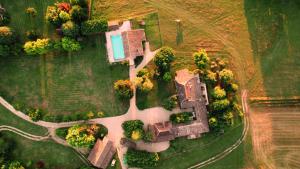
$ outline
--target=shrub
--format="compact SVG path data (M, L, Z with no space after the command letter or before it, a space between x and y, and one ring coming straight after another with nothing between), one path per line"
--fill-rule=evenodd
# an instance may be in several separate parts
M170 121L171 121L176 124L184 123L188 123L188 122L192 121L192 113L190 112L181 112L183 113L172 114L170 117Z
M145 93L147 93L153 89L153 84L149 78L147 77L136 77L134 83L135 81L135 84L139 90Z
M223 118L226 122L227 125L233 125L234 121L233 122L233 117L234 117L232 112L226 112L223 116Z
M146 132L145 133L143 139L145 142L151 142L153 140L153 136L152 132L148 131Z
M159 157L157 153L152 153L144 151L138 150L129 149L126 153L125 156L125 158L129 167L133 167L144 168L152 167L156 166L158 161L159 161Z
M108 27L108 23L106 19L99 19L97 20L90 20L83 22L81 26L81 30L83 35L88 35L92 34L99 33L107 31Z
M10 17L7 11L5 10L4 12L3 10L2 17L0 20L0 26L8 25L10 22Z
M141 70L137 72L137 77L149 77L150 75L149 71L147 70L149 69L144 68L142 69Z
M37 109L30 109L27 113L27 114L31 119L33 121L38 121L42 119L42 114L41 110Z
M226 97L226 93L224 89L223 90L220 86L216 86L213 91L212 95L214 99L222 99Z
M233 79L233 75L232 71L227 69L223 69L223 70L219 72L219 76L221 81L225 84L227 84Z
M86 9L79 6L80 5L75 5L75 7L74 5L70 11L70 14L73 21L77 23L80 23L88 19L87 12L87 10Z
M144 130L143 129L144 123L140 120L132 120L128 121L125 121L122 125L123 131L124 129L124 134L126 138L132 138L133 131L135 131L139 130L140 132Z
M170 69L170 65L173 60L174 62L175 57L173 49L169 47L162 47L159 52L157 52L154 58L154 62L157 67L157 70L158 76L163 76L166 71L167 73Z
M62 49L69 52L75 51L79 51L81 48L80 43L78 42L74 39L68 37L64 37L63 39L62 37L61 46L62 44Z
M26 34L27 38L32 41L33 41L37 40L39 36L40 36L38 32L34 30L30 30L32 31L27 31Z
M27 53L25 54L32 55L41 55L47 53L51 48L51 44L49 39L38 39L35 41L30 41L26 42L24 46L24 51Z
M64 11L60 11L59 16L60 20L64 23L67 21L69 21L71 19L70 14Z
M56 130L56 135L63 139L65 139L68 133L68 128L59 128L57 129Z
M143 138L144 132L144 130L139 129L135 129L137 130L132 131L131 138L132 140L137 141Z
M17 161L14 161L10 163L8 169L25 169L21 164L21 163Z
M119 80L114 83L114 88L118 97L122 99L129 99L133 97L133 87L132 83L128 80Z
M214 101L211 105L212 110L215 111L224 111L229 108L230 104L231 103L227 100L229 99L221 99L223 100L218 100Z
M172 76L170 72L166 72L165 74L164 72L163 79L165 82L170 82L172 80Z
M213 117L212 117L210 118L209 119L209 126L213 129L214 129L218 126L218 122L217 118Z
M74 125L76 126L71 127L68 129L68 133L66 137L67 142L71 145L75 147L90 147L94 145L96 139L95 138L93 134L93 133L88 132L87 127L86 125L81 125L83 126L78 125Z
M208 72L207 70L206 78L205 79L209 84L214 85L215 85L215 84L217 81L217 73L215 73L209 70Z
M52 24L56 26L62 25L61 24L62 22L59 16L60 12L59 14L60 11L59 11L56 6L49 6L47 7L46 16L46 20Z
M71 21L67 21L66 23L62 24L62 31L64 36L75 37L79 35L79 26L73 22Z
M234 83L231 83L226 86L226 90L229 92L233 92L233 93L237 92L239 87L238 86L238 85Z
M164 108L171 111L172 109L176 107L177 103L177 97L176 96L172 96L170 97L164 101L163 106Z
M0 29L0 44L11 44L15 42L16 38L14 31L9 27L5 26L1 26Z
M205 70L207 67L209 62L209 58L205 50L203 49L201 49L201 50L193 54L194 60L197 67L201 70Z
M37 13L36 9L32 7L28 7L26 10L26 14L27 14L32 17L34 17L38 14Z

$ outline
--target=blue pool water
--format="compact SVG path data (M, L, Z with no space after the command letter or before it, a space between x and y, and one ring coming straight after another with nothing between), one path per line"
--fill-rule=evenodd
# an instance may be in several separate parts
M111 40L112 44L113 52L114 59L118 60L120 59L124 59L125 57L123 43L122 36L120 35L111 35Z

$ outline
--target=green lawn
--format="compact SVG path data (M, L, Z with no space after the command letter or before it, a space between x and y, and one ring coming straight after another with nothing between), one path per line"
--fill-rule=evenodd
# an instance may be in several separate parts
M35 169L35 163L39 161L43 161L45 165L45 168L53 169L57 169L61 168L66 169L76 169L80 167L85 165L77 155L73 149L58 144L51 141L45 141L37 142L22 138L22 137L12 133L6 132L2 132L3 135L11 140L13 140L14 146L12 153L12 159L20 161L24 165L28 164L29 161L33 161L31 167L25 167L31 169Z
M287 1L283 3L278 1L245 0L245 12L248 22L248 27L251 37L254 59L257 63L257 70L261 72L262 80L259 79L259 73L254 74L256 77L250 82L252 90L256 90L257 86L259 85L263 86L265 94L264 95L272 97L273 96L300 96L300 59L299 61L300 53L300 31L299 33L300 25L300 3L296 0ZM263 94L261 92L259 96Z
M27 132L31 134L40 135L42 136L46 134L47 133L47 129L43 127L41 127L26 121L20 118L12 113L1 105L0 106L0 125L8 125L19 129L23 131Z
M123 114L128 110L129 102L121 102L115 95L113 88L113 84L116 80L129 78L128 65L109 65L106 55L105 40L101 34L97 36L89 37L82 42L83 48L80 52L69 54L62 52L51 53L44 56L36 57L23 56L4 58L0 58L0 72L1 76L0 89L0 94L13 103L21 103L31 107L42 108L51 115L71 114L77 112L85 112L89 111L98 112L104 112L105 116L113 116ZM25 40L23 35L26 31L31 29L29 25L38 25L37 28L42 32L45 37L49 36L53 38L57 38L53 33L54 29L45 23L44 16L46 6L53 3L53 1L43 1L37 0L20 2L17 0L8 1L4 0L2 5L12 14L12 18L11 26L16 29L21 36L21 41ZM25 13L25 9L30 6L34 7L39 11L37 16L31 23L28 16Z
M188 140L185 138L179 138L171 142L171 147L167 150L161 153L160 154L160 160L159 164L157 168L179 169L186 168L205 160L223 151L228 147L235 143L236 141L241 135L244 126L239 123L234 127L227 130L224 135L217 136L212 133L206 135L201 138L193 140ZM243 153L239 153L239 156L242 162L243 160ZM234 157L229 160L235 160L236 156L231 156Z

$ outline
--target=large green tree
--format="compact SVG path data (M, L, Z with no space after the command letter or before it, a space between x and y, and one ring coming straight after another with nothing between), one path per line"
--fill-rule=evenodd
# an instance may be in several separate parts
M158 76L163 77L165 73L170 71L171 62L173 62L175 58L174 50L172 48L168 47L162 47L156 54L154 58L154 62L157 67L157 70Z

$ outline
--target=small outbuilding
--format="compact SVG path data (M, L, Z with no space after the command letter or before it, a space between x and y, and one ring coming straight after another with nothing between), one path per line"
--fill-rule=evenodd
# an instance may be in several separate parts
M112 141L111 141L106 137L105 136L103 140L98 139L95 144L88 157L88 159L94 166L98 168L105 169L107 168L115 153L116 153L116 149L114 146Z
M169 121L165 122L163 122L152 124L154 125L149 125L149 131L152 133L153 137L153 142L161 142L168 141L176 139L175 138L172 126L172 123Z

